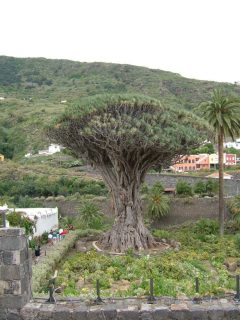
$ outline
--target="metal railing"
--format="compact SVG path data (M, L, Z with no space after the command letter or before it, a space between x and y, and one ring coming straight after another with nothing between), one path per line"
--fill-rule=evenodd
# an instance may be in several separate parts
M95 304L101 304L112 299L116 300L121 299L121 300L126 299L142 299L138 297L115 298L109 298L103 299L101 296L101 287L99 278L96 282L96 298L94 301ZM57 271L55 271L54 276L50 278L48 283L49 293L49 298L44 302L51 303L56 303L56 298L54 297L56 280L57 276ZM164 297L158 297L154 295L154 279L150 277L149 282L149 295L143 298L147 300L147 304L154 304L158 300ZM191 301L195 303L200 303L204 301L214 300L222 298L230 297L229 295L220 296L202 297L197 295L193 298L184 298L185 301ZM240 303L240 276L236 274L235 278L236 282L236 290L235 294L232 294L230 298ZM199 295L200 287L200 282L198 277L196 277L194 285L195 287L195 293ZM84 301L84 299L74 298L74 301ZM179 299L172 297L174 301L180 300ZM171 297L168 297L169 300Z

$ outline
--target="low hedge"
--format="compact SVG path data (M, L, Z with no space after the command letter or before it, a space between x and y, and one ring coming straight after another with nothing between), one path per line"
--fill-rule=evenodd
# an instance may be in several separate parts
M39 293L44 284L46 284L46 280L49 278L57 264L62 260L69 250L73 247L75 243L79 238L91 235L96 235L102 233L98 230L85 229L87 230L80 230L70 231L65 237L62 241L56 243L48 249L46 256L42 257L40 261L35 265L32 266L32 290L33 294L35 293Z

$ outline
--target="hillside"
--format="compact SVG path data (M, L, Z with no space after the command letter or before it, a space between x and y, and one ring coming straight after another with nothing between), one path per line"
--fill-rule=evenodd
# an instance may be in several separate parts
M232 84L203 81L188 79L174 73L134 66L105 63L83 63L65 60L53 60L41 58L16 58L0 56L0 97L6 98L0 101L0 152L9 158L21 159L25 152L37 150L44 147L48 144L42 130L44 124L48 123L53 117L62 112L67 105L75 102L82 97L102 93L139 93L149 95L159 99L166 104L170 104L176 107L183 107L189 109L195 106L201 101L209 98L211 90L217 86L222 86L229 94L240 95L240 87ZM60 101L67 101L65 104Z

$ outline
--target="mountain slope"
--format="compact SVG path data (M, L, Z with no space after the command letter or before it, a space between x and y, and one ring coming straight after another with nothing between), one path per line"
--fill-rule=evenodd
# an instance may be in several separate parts
M116 93L122 92L146 94L159 99L166 104L191 109L201 101L209 98L211 90L217 86L221 86L228 94L240 95L240 87L230 84L188 79L174 73L134 66L105 63L83 63L65 60L53 60L41 58L17 58L0 56L0 97L5 97L5 100L0 100L0 153L4 153L8 157L21 157L25 152L42 148L48 143L42 132L43 125L50 121L53 117L62 112L66 105L74 102L85 96L101 93ZM67 101L65 104L60 101Z

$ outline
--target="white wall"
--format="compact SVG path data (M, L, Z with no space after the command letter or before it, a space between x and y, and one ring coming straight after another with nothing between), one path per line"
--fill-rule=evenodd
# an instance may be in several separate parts
M51 144L48 149L48 151L50 154L54 154L54 153L62 151L61 150L60 145L52 144Z
M13 212L14 210L17 212L24 212L31 220L36 221L36 229L34 233L34 236L38 236L42 235L45 231L49 232L52 229L58 228L58 209L57 207L55 208L17 208L15 209L9 208L9 211Z
M238 138L236 142L230 142L224 143L224 147L227 148L231 148L232 147L238 150L240 150L240 143Z

